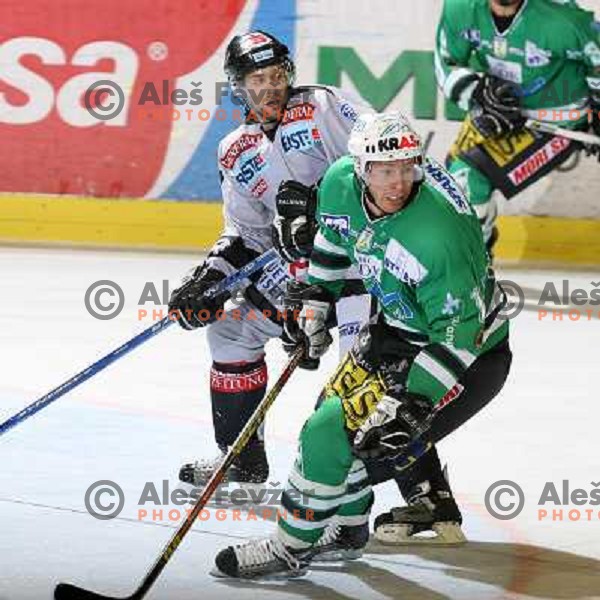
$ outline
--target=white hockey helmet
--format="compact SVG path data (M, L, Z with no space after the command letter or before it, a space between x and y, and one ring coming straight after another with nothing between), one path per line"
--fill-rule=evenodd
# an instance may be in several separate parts
M422 159L423 152L421 140L404 115L398 111L378 114L368 113L359 116L351 132L348 143L348 152L354 159L356 173L360 178L364 177L368 163L374 161L381 162L417 158L419 163Z

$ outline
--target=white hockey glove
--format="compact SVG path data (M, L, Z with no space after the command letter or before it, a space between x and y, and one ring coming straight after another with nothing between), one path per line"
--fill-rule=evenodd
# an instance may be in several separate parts
M310 358L315 359L319 358L325 354L332 342L332 337L329 332L326 323L331 307L330 302L315 300L307 300L304 304L299 316L299 326L307 338L308 348L308 354Z
M323 288L317 285L310 285L292 280L288 284L284 303L287 308L295 308L298 316L297 320L288 318L285 322L285 334L297 344L305 344L307 349L307 357L311 359L318 359L326 352L332 342L332 338L328 330L327 322L334 307L335 302L331 294Z

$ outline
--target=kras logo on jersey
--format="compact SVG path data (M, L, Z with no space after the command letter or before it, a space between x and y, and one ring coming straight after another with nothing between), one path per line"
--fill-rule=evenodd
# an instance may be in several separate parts
M403 246L397 240L393 239L388 244L384 258L384 265L385 269L402 282L412 285L416 285L422 281L427 275L428 271L412 253Z
M547 66L550 62L552 53L544 49L538 47L534 42L527 40L525 44L525 49L526 65L529 67L540 67Z

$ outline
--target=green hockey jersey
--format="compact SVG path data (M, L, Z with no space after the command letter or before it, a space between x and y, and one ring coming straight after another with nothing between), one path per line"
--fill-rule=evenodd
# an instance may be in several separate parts
M525 0L508 29L500 34L494 22L488 0L445 0L436 40L435 65L437 80L445 95L454 101L464 110L468 110L468 100L475 86L473 73L485 72L514 83L522 90L525 115L531 118L575 125L588 115L577 118L577 110L583 111L588 108L590 96L600 97L600 36L592 13L579 8L574 2L562 0Z
M435 404L451 393L460 377L479 355L506 337L509 323L498 315L504 297L495 280L484 245L479 222L461 190L445 169L432 159L426 159L423 165L424 178L408 204L394 215L371 219L363 204L363 191L355 175L351 157L342 157L329 168L320 186L317 216L319 227L309 265L309 282L317 283L339 296L345 280L358 270L368 291L378 299L385 320L410 342L420 347L408 375L408 390L428 396Z

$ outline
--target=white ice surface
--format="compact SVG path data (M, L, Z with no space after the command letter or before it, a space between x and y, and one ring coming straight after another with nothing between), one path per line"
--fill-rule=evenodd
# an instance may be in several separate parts
M147 598L155 599L264 598L472 599L513 598L600 599L600 506L565 506L564 522L538 521L537 503L545 482L569 479L573 488L592 489L592 482L600 483L598 361L600 342L600 318L579 322L540 320L535 312L523 312L513 323L512 344L515 357L509 383L489 407L440 445L440 454L449 464L453 487L463 510L469 544L459 549L386 549L372 544L364 559L352 564L315 568L305 579L286 583L233 583L216 580L208 574L217 550L244 537L260 536L273 529L271 521L233 521L232 512L221 522L213 510L208 521L196 524ZM165 478L174 490L181 461L214 453L207 378L210 361L203 331L187 333L174 326L0 438L0 600L48 600L57 581L70 581L102 593L129 595L174 530L175 521L138 521L138 501L146 481L154 482L159 490ZM0 250L0 281L2 286L0 420L4 420L152 323L137 318L137 302L146 281L177 280L199 257L5 248ZM321 385L336 363L331 351L317 373L297 372L269 414L266 433L273 481L285 481L301 425L311 411ZM100 278L117 281L126 293L125 309L115 320L99 321L87 314L83 300L86 287ZM490 516L484 506L485 491L493 482L505 479L517 481L525 491L526 507L516 519L504 522ZM97 480L114 480L125 490L125 508L116 520L97 521L85 511L84 493ZM503 275L539 290L548 278L559 281L568 276L574 287L589 287L600 275L514 271ZM400 502L394 484L377 487L374 515ZM286 360L277 342L267 348L272 382ZM568 509L595 509L591 520L568 521ZM162 507L166 517L173 505Z

